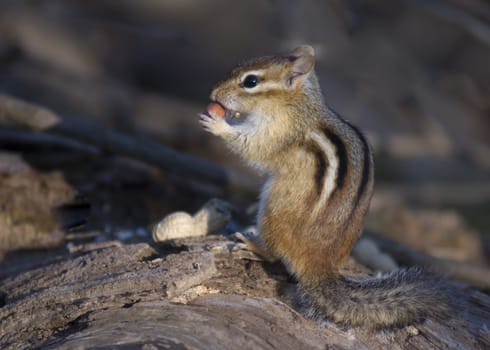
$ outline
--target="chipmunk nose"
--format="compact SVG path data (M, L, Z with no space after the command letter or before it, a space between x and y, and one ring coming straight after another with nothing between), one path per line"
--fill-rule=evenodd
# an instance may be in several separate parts
M217 85L215 85L212 90L210 95L210 99L213 101L217 101L221 102L222 99L226 99L224 98L228 95L226 87L222 86L219 84Z

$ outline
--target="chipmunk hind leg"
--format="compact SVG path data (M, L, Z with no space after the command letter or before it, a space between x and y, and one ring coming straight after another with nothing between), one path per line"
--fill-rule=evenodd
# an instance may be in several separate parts
M254 253L259 257L264 260L270 262L275 262L280 259L276 257L270 252L269 252L261 236L256 232L235 232L234 236L245 244L248 250Z

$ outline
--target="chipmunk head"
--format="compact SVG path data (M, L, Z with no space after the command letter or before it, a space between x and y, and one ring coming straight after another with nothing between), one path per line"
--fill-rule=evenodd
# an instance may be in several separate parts
M242 63L232 70L229 76L216 85L211 94L211 99L222 105L226 112L226 120L231 124L239 124L249 117L269 117L277 116L285 112L277 109L294 105L296 99L304 97L305 91L311 88L312 81L308 78L314 75L313 70L315 61L313 47L304 45L297 48L290 53L282 56L267 56L249 60Z

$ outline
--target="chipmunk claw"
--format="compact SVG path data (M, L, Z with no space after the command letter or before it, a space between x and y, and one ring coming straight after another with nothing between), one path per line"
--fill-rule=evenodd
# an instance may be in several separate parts
M254 229L253 231L239 232L235 232L232 236L236 239L240 241L245 245L245 249L253 253L262 260L273 262L279 260L275 257L268 251L262 238Z
M206 131L211 131L212 127L216 120L210 116L204 113L201 113L197 116L199 116L199 121L200 123Z

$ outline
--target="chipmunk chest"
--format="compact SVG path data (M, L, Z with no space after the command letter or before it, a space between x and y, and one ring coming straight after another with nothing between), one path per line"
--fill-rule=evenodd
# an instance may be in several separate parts
M291 183L287 181L277 181L269 180L265 185L263 189L259 208L258 223L261 233L265 241L269 248L275 251L282 245L287 245L288 247L294 243L302 233L301 227L305 226L309 220L308 209L308 191L298 186L302 186L302 184L297 182Z

